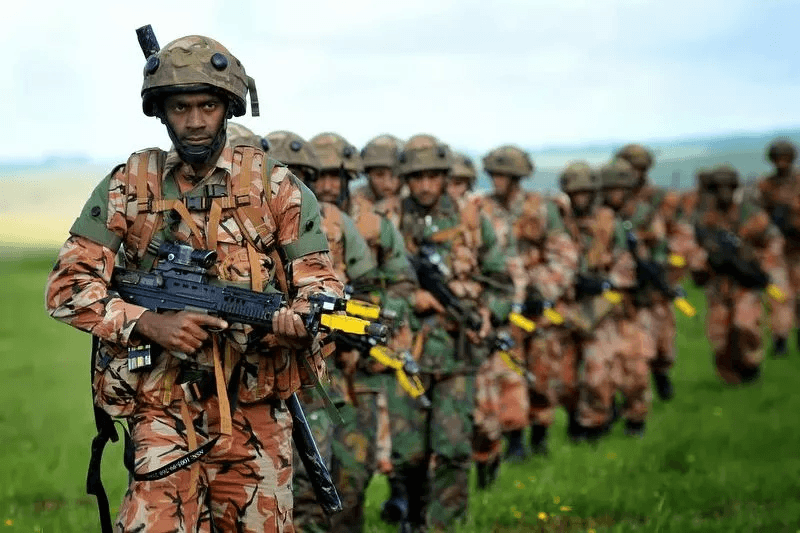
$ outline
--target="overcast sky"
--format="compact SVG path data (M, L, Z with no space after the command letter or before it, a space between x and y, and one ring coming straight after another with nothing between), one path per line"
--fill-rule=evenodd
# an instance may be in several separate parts
M8 118L0 129L0 161L78 154L97 159L122 159L138 148L170 145L163 125L141 113L140 93L144 61L134 29L150 22L162 46L186 34L204 34L219 40L239 58L258 85L262 117L240 120L262 135L277 129L290 129L308 138L322 131L337 131L358 146L384 131L402 137L426 131L460 149L482 151L507 142L533 147L561 144L656 139L800 126L799 2L775 0L671 0L667 2L624 0L508 0L296 1L247 1L129 2L44 0L39 2L6 2L0 35L4 75L0 90Z

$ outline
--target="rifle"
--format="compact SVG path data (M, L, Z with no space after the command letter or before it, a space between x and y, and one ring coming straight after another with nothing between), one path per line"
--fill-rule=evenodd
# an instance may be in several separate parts
M503 361L513 372L526 379L529 386L534 386L536 381L535 377L530 370L509 351L514 347L515 343L509 334L504 332L500 332L492 335L490 342L493 352L497 352Z
M558 325L564 323L564 317L553 308L554 304L550 301L543 298L540 292L535 288L529 285L526 295L525 301L521 304L513 304L511 313L509 313L508 318L509 322L519 327L528 333L532 333L536 328L536 324L535 319L543 315L553 324Z
M190 246L175 242L164 242L159 249L158 256L161 260L153 271L149 273L118 268L112 273L112 288L125 300L155 311L195 310L215 315L228 321L248 324L266 333L272 331L272 316L278 309L289 305L283 293L261 293L236 287L213 284L208 270L216 264L216 251L195 249ZM311 336L321 330L346 332L355 335L366 335L385 340L387 333L386 326L356 317L331 314L338 311L353 311L374 314L374 306L322 294L309 296L310 311L303 316L304 325ZM293 437L299 453L308 472L320 505L329 515L342 509L334 484L317 449L298 399L293 393L286 402L294 421ZM146 368L153 363L148 347L129 350L128 367L134 371Z
M649 286L653 288L669 299L685 316L692 317L696 315L696 310L686 298L686 294L682 287L671 287L666 279L666 271L664 266L653 261L642 259L637 252L638 240L633 231L631 222L625 221L624 226L628 250L631 254L636 264L637 284L640 289Z
M782 290L774 284L770 282L768 274L761 269L756 260L742 257L744 249L742 239L732 232L724 229L713 229L696 226L696 239L707 248L711 248L717 253L709 253L709 266L716 272L721 275L729 276L745 287L765 290L770 297L779 302L785 301L786 297Z
M409 257L410 262L416 273L420 286L431 293L455 320L474 331L479 331L482 326L482 318L476 313L468 311L448 287L447 282L451 277L451 273L443 261L442 257L430 243L423 243L419 248L417 253Z

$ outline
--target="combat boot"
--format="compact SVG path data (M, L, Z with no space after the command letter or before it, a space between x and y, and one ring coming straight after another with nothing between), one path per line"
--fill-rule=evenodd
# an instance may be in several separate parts
M645 421L637 421L625 420L625 435L633 437L641 438L644 436L645 426Z
M753 383L759 380L761 371L759 365L754 367L742 367L739 371L740 378L742 383Z
M582 426L578 420L576 411L570 411L568 420L567 433L568 437L573 444L577 444L586 439L586 428Z
M786 338L776 336L773 340L773 345L772 358L785 358L788 354L788 344Z
M547 427L539 424L533 424L531 427L531 444L532 450L535 455L544 456L548 455L547 442Z
M476 462L477 476L477 487L482 490L491 487L495 480L496 480L499 469L500 461L499 456L489 461L483 462Z
M653 372L653 377L655 382L655 386L658 397L663 401L670 401L674 396L674 388L669 375L665 372Z
M523 444L522 435L522 430L513 430L506 433L507 447L505 458L513 462L524 460L527 455Z
M390 492L390 498L383 503L380 516L382 520L390 524L405 523L408 516L408 510L409 506L406 486L404 478L398 475L394 475L389 478Z

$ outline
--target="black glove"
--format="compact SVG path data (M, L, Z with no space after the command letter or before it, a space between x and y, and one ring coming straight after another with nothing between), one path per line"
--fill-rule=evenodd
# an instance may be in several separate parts
M759 266L755 261L746 261L736 257L732 264L733 269L735 272L734 276L737 282L746 288L755 289L765 289L769 283L769 277Z

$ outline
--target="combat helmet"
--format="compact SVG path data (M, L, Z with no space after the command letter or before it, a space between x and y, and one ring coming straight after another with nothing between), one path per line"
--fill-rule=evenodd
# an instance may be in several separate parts
M436 137L426 134L419 134L411 137L404 145L402 150L398 155L396 171L399 177L406 177L412 173L424 171L442 171L449 173L453 164L451 150L446 144L440 142Z
M511 176L515 178L523 178L532 175L535 169L534 165L527 152L513 145L504 145L489 152L482 160L484 170L490 174L503 174Z
M623 159L630 163L635 169L641 172L646 172L653 164L653 153L640 144L627 144L617 151L614 157Z
M468 180L470 190L474 187L477 177L475 167L470 157L463 153L455 152L452 155L453 160L450 173L450 179L459 178Z
M568 164L561 174L560 179L560 187L562 191L567 194L582 192L593 192L599 190L600 180L596 173L592 169L586 161L576 161Z
M266 138L269 143L269 148L268 155L274 159L278 160L291 167L292 166L302 167L308 174L309 181L315 181L320 170L320 162L314 149L310 143L295 133L287 131L275 131L268 134Z
M729 187L736 188L740 185L739 173L731 164L726 163L717 166L712 169L710 173L708 187L706 188L719 187Z
M349 178L354 178L359 173L363 171L363 164L359 153L356 148L341 136L335 133L328 132L321 133L311 138L309 142L317 156L319 161L320 172L331 171L344 170Z
M797 153L795 145L789 141L784 139L778 139L770 143L766 154L769 161L774 162L778 157L785 156L790 157L791 161L795 160Z
M402 143L400 139L388 134L384 134L376 137L371 140L365 145L360 154L363 162L363 166L366 172L371 168L382 167L393 169L396 165L398 152Z
M615 158L608 163L602 166L600 170L600 181L602 189L618 188L631 189L636 187L637 183L637 178L634 167L626 160L621 158Z
M266 152L269 148L269 144L267 140L256 134L248 128L238 123L228 121L227 126L227 136L231 146L244 145L259 148Z
M246 109L246 95L250 91L251 99L251 112L254 117L259 115L257 94L254 80L247 75L241 62L218 42L205 36L191 35L174 40L148 58L144 70L144 78L141 92L143 111L147 116L155 116L159 114L160 101L164 96L178 92L202 92L211 89L225 94L228 101L228 118L245 115Z

